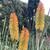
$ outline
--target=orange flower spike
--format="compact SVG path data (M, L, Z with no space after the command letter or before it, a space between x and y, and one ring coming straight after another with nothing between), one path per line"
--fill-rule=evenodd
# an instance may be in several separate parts
M15 13L16 12L11 13L10 16L9 24L10 36L12 41L17 40L18 40L19 33L18 35L19 31L18 24L18 19Z
M24 35L25 39L25 44L23 45L26 45L22 48L25 50L29 49L28 48L28 44L29 36L29 32L25 27L25 31L26 35Z
M28 45L29 37L29 32L27 28L23 28L21 32L20 39L19 46L18 50L27 50L28 49Z

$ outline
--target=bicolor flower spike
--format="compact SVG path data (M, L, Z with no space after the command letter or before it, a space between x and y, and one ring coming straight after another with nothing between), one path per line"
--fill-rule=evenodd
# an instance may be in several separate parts
M45 21L44 23L45 18L44 11L44 7L42 3L40 2L37 9L36 16L36 27L35 25L36 29L36 30L43 31L44 27L44 25Z

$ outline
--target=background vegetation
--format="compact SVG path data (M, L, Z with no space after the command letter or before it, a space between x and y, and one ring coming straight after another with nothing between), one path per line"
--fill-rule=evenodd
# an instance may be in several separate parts
M36 32L36 30L34 30L34 22L32 23L33 25L32 25L32 29L31 29L31 26L30 27L29 18L27 17L26 13L28 13L26 12L27 11L27 6L28 6L28 4L23 3L20 1L19 0L13 0L13 1L10 0L9 2L8 0L3 0L3 1L0 1L0 50L20 50L18 48L20 43L20 40L19 40L20 38L18 39L18 41L11 41L11 38L10 39L9 20L10 20L10 14L11 14L11 12L13 12L16 11L16 13L18 20L19 23L18 24L19 24L19 37L23 26L25 25L25 27L27 27L28 30L29 30L29 35L31 35L29 36L29 40L27 44L28 44L28 48L26 49L25 50L50 50L50 16L47 15L45 15L45 27L44 27L44 31L42 32L43 35L42 35L42 38L41 38L42 40L40 42L41 45L39 45L40 46L40 49L36 49L39 47L36 48L36 38L35 37L37 36L35 34L37 33L38 34L39 32ZM33 21L35 20L35 16L34 15L32 19L33 19ZM25 21L27 22L25 23ZM24 13L25 12L25 13ZM25 24L26 24L26 25ZM40 32L41 33L41 32ZM26 40L25 40L26 41ZM24 44L24 43L23 43ZM23 48L23 47L22 47ZM22 50L22 49L21 49ZM24 50L24 49L23 50Z

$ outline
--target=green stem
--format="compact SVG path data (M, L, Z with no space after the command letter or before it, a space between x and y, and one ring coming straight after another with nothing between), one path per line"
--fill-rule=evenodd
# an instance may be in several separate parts
M2 33L3 35L5 27L6 20L6 16L4 21ZM2 44L1 45L1 50L3 49Z
M6 21L6 16L5 18L3 26L3 28L2 35L4 32Z
M41 50L42 47L45 40L45 39L46 38L42 39L40 47L40 50Z

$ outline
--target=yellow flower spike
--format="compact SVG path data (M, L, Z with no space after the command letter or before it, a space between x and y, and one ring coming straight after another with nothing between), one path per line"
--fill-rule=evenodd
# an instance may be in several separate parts
M29 37L29 32L27 28L23 28L21 32L19 44L18 50L27 50L28 49L28 45Z
M12 41L13 41L16 40L14 41L18 40L19 32L18 23L18 19L15 13L16 12L12 12L10 15L9 25L10 35Z
M44 25L45 21L44 23L45 18L43 17L45 17L44 12L44 8L42 3L40 2L37 9L36 16L36 30L43 31L44 27Z

